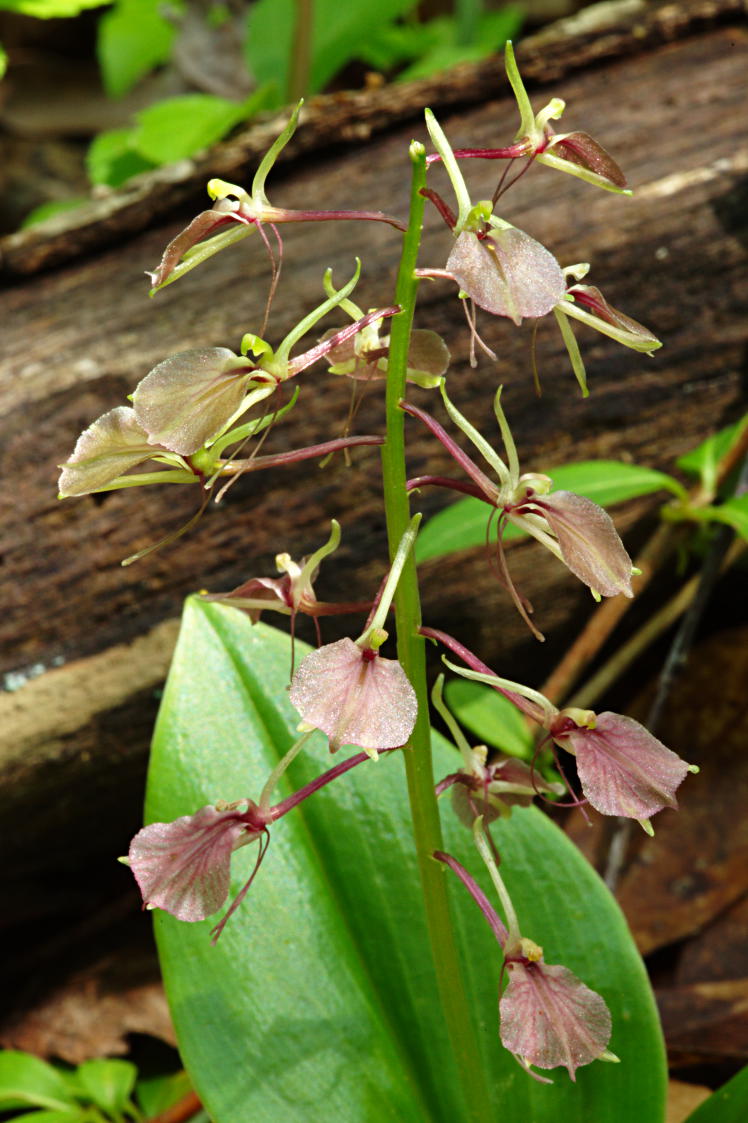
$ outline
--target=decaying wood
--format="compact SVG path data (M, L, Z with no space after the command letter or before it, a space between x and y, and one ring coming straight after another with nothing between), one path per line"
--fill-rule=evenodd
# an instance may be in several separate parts
M228 141L198 156L134 178L119 190L96 189L90 202L74 212L63 213L43 226L0 238L0 276L33 273L121 239L152 225L157 218L171 214L178 205L191 203L203 192L206 179L217 176L236 182L244 179L285 123L285 115L272 115L240 131ZM744 0L607 0L555 24L522 43L520 57L523 76L529 86L558 79L574 71L693 34L723 22L738 19L748 10ZM421 119L423 105L446 109L473 105L496 95L506 86L501 60L494 58L479 64L464 64L451 70L448 82L440 75L410 83L313 97L302 113L303 126L278 160L279 166L329 146L341 149L366 142L396 126Z
M92 894L106 895L111 863L137 819L147 742L182 597L199 588L228 589L251 574L268 573L279 549L298 557L323 542L332 516L343 522L343 545L317 590L329 599L367 597L382 575L383 548L376 449L358 452L350 469L337 461L323 471L306 465L243 478L189 536L124 571L118 562L186 521L198 503L191 489L129 491L61 503L55 498L56 466L68 455L80 430L127 395L150 367L173 351L209 344L237 347L244 331L259 331L269 272L257 238L226 252L148 302L142 273L157 263L164 245L190 215L180 207L208 171L228 175L252 162L277 125L272 123L243 151L241 137L220 149L219 164L201 160L181 184L159 188L160 227L145 230L145 211L118 245L12 284L0 295L6 360L2 379L0 532L4 601L0 625L0 671L43 675L0 700L5 788L0 809L11 828L4 837L3 861L14 877L8 914L27 922L73 914L80 902L57 888L73 880L84 862ZM592 260L592 277L615 305L655 328L667 345L650 360L580 332L593 394L583 402L553 331L541 326L538 351L545 396L535 401L528 359L529 333L482 316L482 332L501 357L498 371L485 360L473 371L467 363L468 333L452 290L440 282L424 285L418 323L445 333L454 353L449 383L455 402L489 433L493 423L487 390L505 381L504 402L526 471L587 457L622 457L660 468L739 414L746 338L744 258L748 153L740 139L748 40L744 27L727 23L679 40L682 11L737 13L742 5L657 6L658 36L631 39L625 53L588 47L584 59L607 62L563 75L561 45L548 49L554 84L534 91L536 102L555 93L567 99L568 127L585 128L621 158L636 195L623 201L541 168L521 181L507 198L506 216L551 247L561 262ZM424 567L425 614L432 624L468 635L494 665L542 679L575 617L588 611L589 599L551 558L526 543L512 550L511 566L549 637L545 652L527 638L479 552ZM273 174L271 197L279 206L372 206L402 214L407 203L406 150L415 124L375 126L382 106L372 102L371 118L360 125L369 142L295 161ZM398 236L385 226L294 227L285 235L284 272L270 336L273 344L320 299L323 268L332 265L336 282L348 278L357 252L365 264L357 298L364 307L390 302ZM454 145L501 143L516 130L516 109L498 84L496 62L430 90L431 104L462 107L441 117ZM306 374L297 409L272 433L266 450L315 443L343 425L349 389L320 371ZM413 422L412 466L417 473L447 472L444 456ZM450 235L429 214L423 264L444 265ZM355 421L357 432L381 432L381 395L371 390ZM488 164L469 169L475 197L491 197L496 169ZM649 499L619 512L624 533L656 509ZM57 258L26 243L34 269ZM420 502L427 515L444 504L441 495L424 493ZM473 79L492 74L484 89Z

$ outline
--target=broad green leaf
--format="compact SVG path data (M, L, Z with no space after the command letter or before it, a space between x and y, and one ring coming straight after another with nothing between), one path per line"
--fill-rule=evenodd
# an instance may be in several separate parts
M677 466L684 471L700 478L703 487L710 493L714 493L716 485L716 473L719 462L742 436L748 423L748 414L739 421L721 430L707 439L694 449L680 457L676 462Z
M148 1119L166 1110L185 1096L191 1091L192 1086L188 1076L183 1070L166 1076L143 1078L137 1081L135 1096L138 1104Z
M160 166L190 156L220 140L238 123L249 118L266 104L266 90L260 88L241 104L209 94L190 94L163 100L136 114L137 124L132 133L132 146L140 156Z
M730 525L743 539L748 540L748 493L738 497L732 497L720 505L707 508L702 512L711 521L718 521Z
M602 506L607 506L661 490L669 490L679 496L683 495L683 487L669 475L652 469L615 461L599 460L566 465L547 471L552 479L554 490L569 490L586 497ZM416 557L418 562L484 544L491 507L479 500L467 498L458 501L432 517L420 532L416 545ZM507 525L504 540L523 536L524 532L515 526Z
M0 44L0 79L2 79L6 73L7 67L8 58L7 53L4 48Z
M716 1091L693 1112L684 1123L744 1123L748 1116L748 1066L746 1066L722 1087Z
M86 156L87 171L91 182L96 185L106 184L112 187L118 187L133 176L156 166L154 162L146 159L136 151L133 145L134 128L123 128L103 132L97 135L90 144Z
M361 766L317 794L274 827L269 852L244 904L213 948L208 937L213 921L185 925L160 912L155 917L163 973L184 1063L214 1123L278 1123L397 1121L404 1123L457 1123L466 1118L443 1022L426 940L401 759L393 754ZM530 808L495 830L507 879L526 934L544 945L548 962L563 962L608 1000L615 1024L611 1046L622 1064L597 1063L578 1072L576 1085L556 1071L552 1088L534 1083L500 1047L496 1013L500 958L488 926L455 878L449 883L491 1101L480 1107L482 1119L547 1123L576 1118L603 1123L662 1122L665 1085L663 1044L644 970L617 906L570 841L538 811ZM187 606L155 733L147 802L147 821L168 821L218 799L256 798L269 772L294 740L298 716L288 703L289 645L286 636L260 625L253 628L241 613L191 599ZM296 788L331 765L325 739L318 737L293 765L290 780ZM478 874L469 834L445 808L445 847ZM233 890L245 882L255 862L254 846L235 854ZM459 757L441 741L436 754L437 778L453 770Z
M529 760L533 754L534 742L532 734L519 711L508 700L491 688L475 682L455 677L446 683L445 696L451 710L460 723L476 737L478 742L499 750L508 755Z
M120 1113L126 1109L137 1078L137 1067L130 1062L121 1059L95 1058L78 1065L77 1074L81 1086L89 1099L105 1111L112 1113Z
M97 53L105 90L112 97L121 97L153 68L169 59L175 35L174 24L163 17L161 0L117 0L112 9L103 15L98 26Z
M348 0L344 4L338 0L315 0L314 7L310 85L309 93L319 92L346 63L358 57L361 44L372 34L398 16L415 7L416 0ZM286 97L295 15L295 0L259 0L250 8L245 52L249 69L258 82L274 83L281 103Z
M40 19L73 17L86 10L107 5L112 0L0 0L0 10L7 10Z
M57 1111L76 1110L75 1098L63 1074L46 1062L32 1055L18 1051L1 1051L0 1056L0 1112L25 1106L53 1109Z

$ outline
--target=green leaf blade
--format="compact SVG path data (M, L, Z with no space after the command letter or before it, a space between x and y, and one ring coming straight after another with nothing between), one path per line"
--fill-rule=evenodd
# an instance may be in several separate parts
M20 1051L9 1050L0 1052L0 1110L8 1110L20 1107L37 1107L65 1111L76 1110L76 1100L64 1075L51 1065L34 1056Z
M137 1069L135 1065L125 1060L105 1058L94 1058L79 1065L76 1074L83 1090L93 1103L105 1111L112 1113L120 1113L126 1110L137 1078Z
M175 36L175 26L162 15L160 0L118 0L113 8L102 17L98 27L97 53L105 90L110 97L122 97L143 77L158 65L169 60Z
M463 1118L456 1075L441 1016L426 938L401 760L396 753L358 767L273 826L269 852L248 897L213 948L208 939L213 920L191 926L157 913L156 926L166 983L184 1061L214 1123L233 1123L242 1116L260 1123L305 1123L315 1117L338 1123L375 1119L452 1123ZM597 1123L629 1123L633 1117L661 1122L664 1091L663 1050L650 990L617 907L573 846L537 811L517 813L496 833L526 933L545 945L548 962L564 962L609 1000L616 1025L612 1048L627 1059L625 1067L597 1063L579 1072L576 1086L556 1071L552 1090L530 1080L500 1046L496 1015L501 955L482 917L456 880L451 889L492 1100L484 1109L485 1120L513 1119L547 1123L562 1118L594 1118ZM285 693L291 655L285 637L259 624L254 630L240 613L192 600L187 609L156 732L147 807L148 820L168 820L216 800L257 797L270 769L294 739L297 720ZM322 737L292 765L291 783L295 789L330 765L330 756ZM446 845L472 872L479 873L469 832L444 808ZM232 890L237 891L253 869L253 846L236 853ZM455 752L440 741L435 749L438 778L459 766Z

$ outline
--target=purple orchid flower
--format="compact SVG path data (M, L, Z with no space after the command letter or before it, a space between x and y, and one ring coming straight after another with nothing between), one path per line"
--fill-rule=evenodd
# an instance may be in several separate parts
M500 403L500 389L495 397L494 408L506 450L508 466L451 402L442 383L442 396L450 417L471 441L497 474L498 487L456 443L436 420L420 408L401 402L401 408L424 423L465 471L471 482L436 476L417 477L407 482L408 491L428 485L447 487L478 498L499 512L498 558L501 577L519 611L537 638L544 638L529 619L529 606L516 589L509 574L502 545L502 534L506 523L512 523L536 538L590 588L596 598L621 594L632 597L631 577L635 570L609 515L591 500L567 491L551 492L552 482L549 477L538 474L520 474L515 446Z
M250 193L237 185L218 179L209 180L207 191L215 202L213 208L201 213L167 245L158 268L149 274L153 293L176 280L206 259L223 249L249 236L254 230L258 230L272 258L269 244L262 228L268 224L280 242L277 225L290 222L353 220L384 222L399 230L406 228L398 219L378 211L338 210L327 211L311 210L292 210L272 207L265 192L265 182L278 156L294 134L303 102L299 101L286 127L267 152L254 176Z
M398 661L383 658L378 651L388 635L383 626L406 559L415 539L421 516L415 516L402 538L378 602L361 636L355 641L345 638L311 652L303 661L293 677L290 690L290 699L307 726L321 729L329 738L331 752L344 744L358 745L375 760L379 750L406 745L415 724L418 707L416 694L405 672Z
M127 858L121 860L130 867L139 887L145 908L159 908L186 922L201 922L222 908L229 897L231 857L234 851L258 841L258 854L250 876L212 932L213 942L217 940L229 919L244 900L263 861L269 844L269 827L318 790L368 759L367 753L360 753L337 765L273 807L269 802L280 778L309 738L308 733L298 739L271 774L257 803L249 799L203 807L194 814L183 816L169 823L153 823L141 829L132 840Z
M639 723L628 717L606 711L598 715L592 711L573 708L560 710L539 692L498 676L482 661L454 638L437 629L421 628L422 634L443 644L467 665L460 667L445 659L446 666L463 677L491 686L547 731L555 744L576 756L578 774L584 796L590 805L603 814L630 818L638 820L647 833L653 834L649 818L666 807L677 808L675 792L689 772L698 772L698 767L687 763L664 745Z
M521 934L517 917L507 889L499 872L483 819L479 817L473 825L474 840L498 893L507 923L503 923L496 910L470 873L452 856L442 851L434 852L433 857L451 869L469 892L487 920L503 952L502 976L506 975L509 980L499 1002L500 1040L528 1073L541 1083L552 1082L532 1071L531 1066L545 1070L564 1066L574 1082L577 1068L597 1060L618 1061L607 1049L611 1033L610 1012L601 996L589 988L564 966L545 964L542 948Z
M565 101L554 97L538 114L534 114L517 65L511 41L507 41L505 49L505 67L521 116L520 126L514 142L509 146L486 149L454 149L453 156L457 159L511 160L525 158L571 174L589 183L617 193L630 194L624 174L614 159L601 144L584 132L578 131L562 134L555 134L550 122L561 117L565 109ZM429 164L443 158L438 151L426 159Z
M513 806L529 806L537 794L563 794L563 786L557 783L548 783L523 761L512 757L497 757L488 764L488 751L486 745L470 746L456 720L445 704L443 697L444 675L439 675L432 690L432 704L447 726L454 742L463 757L463 766L458 772L448 775L436 785L437 798L450 788L453 809L462 823L470 828L479 816L487 825L499 817L509 818Z

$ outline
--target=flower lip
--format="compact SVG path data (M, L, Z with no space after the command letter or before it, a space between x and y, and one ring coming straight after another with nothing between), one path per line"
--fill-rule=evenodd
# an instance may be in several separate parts
M677 808L675 792L692 767L664 745L636 721L625 716L609 712L593 715L594 725L579 718L586 711L561 711L550 730L555 742L576 756L578 774L583 791L591 806L603 814L635 818L644 824L652 815L666 807Z

